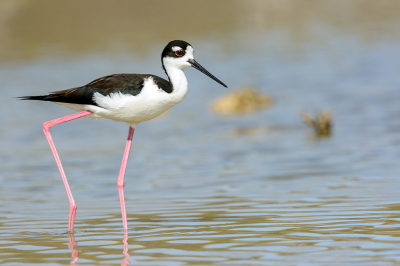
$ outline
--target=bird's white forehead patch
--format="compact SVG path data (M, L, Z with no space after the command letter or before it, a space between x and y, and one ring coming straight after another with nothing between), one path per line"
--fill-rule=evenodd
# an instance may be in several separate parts
M194 48L192 46L188 45L186 49L186 51L192 54L193 54L194 50Z
M175 52L179 50L181 50L183 49L179 46L175 46L171 48L173 52ZM187 52L189 52L193 53L194 51L193 47L189 45L188 45L186 49Z
M178 46L175 46L171 48L173 52L174 51L175 52L179 50L182 50L182 48Z

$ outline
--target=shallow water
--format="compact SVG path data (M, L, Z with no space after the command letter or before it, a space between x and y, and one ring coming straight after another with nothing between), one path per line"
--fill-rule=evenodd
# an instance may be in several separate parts
M185 99L165 116L138 126L134 136L130 160L127 168L125 192L129 231L125 236L123 232L116 181L128 130L128 125L111 121L81 119L52 128L52 133L78 207L74 235L67 235L68 200L56 165L41 128L42 122L73 113L67 108L49 103L17 101L12 97L37 94L77 86L109 73L142 72L163 75L159 65L159 51L165 44L160 43L144 57L137 55L97 55L55 58L41 58L0 64L1 95L0 130L0 264L5 265L129 265L355 265L400 265L400 200L399 196L400 150L400 81L398 77L400 48L397 37L389 34L377 40L371 40L326 26L313 27L311 39L306 42L291 40L284 30L264 35L259 31L244 31L210 40L198 38L190 42L196 47L196 60L231 88L226 89L195 70L185 70L191 87ZM274 98L274 104L271 108L252 115L233 117L218 116L209 111L209 102L230 90L250 83ZM303 109L310 111L329 109L333 114L334 130L331 138L316 139L301 120L300 113ZM399 19L389 23L392 28L400 26Z

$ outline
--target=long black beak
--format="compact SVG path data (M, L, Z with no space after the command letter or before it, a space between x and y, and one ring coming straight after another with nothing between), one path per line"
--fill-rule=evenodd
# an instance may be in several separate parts
M227 86L222 82L210 73L198 63L193 59L189 59L188 61L191 65L194 68L198 70L211 78L220 84L227 88Z

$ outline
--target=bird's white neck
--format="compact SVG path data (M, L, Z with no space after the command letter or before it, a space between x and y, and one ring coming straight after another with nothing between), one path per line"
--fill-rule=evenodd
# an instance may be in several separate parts
M183 100L187 92L188 88L188 84L187 79L182 69L180 68L174 67L170 67L166 64L165 69L167 74L173 87L173 90L171 94L176 102L177 103L178 103Z

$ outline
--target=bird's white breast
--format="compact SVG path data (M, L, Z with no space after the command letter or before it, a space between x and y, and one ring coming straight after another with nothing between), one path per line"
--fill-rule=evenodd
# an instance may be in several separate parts
M126 122L134 126L141 122L147 121L154 118L163 113L173 106L182 101L186 94L187 90L187 82L182 70L181 71L184 79L178 88L174 87L173 93L168 93L158 87L151 76L144 81L144 86L140 93L135 96L118 92L105 96L97 92L93 96L94 101L96 102L98 106L89 105L81 106L86 110L92 111L94 113L88 118L106 118L118 121Z

